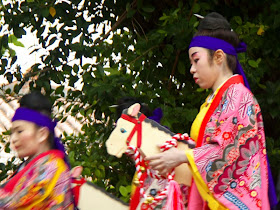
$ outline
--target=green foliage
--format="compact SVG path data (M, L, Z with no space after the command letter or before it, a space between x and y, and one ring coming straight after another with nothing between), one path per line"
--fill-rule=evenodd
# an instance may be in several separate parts
M4 180L10 176L16 168L18 163L21 161L19 160L14 157L10 159L5 163L0 162L0 180ZM2 146L0 146L1 151L3 151L7 153L10 153L10 149L9 147L10 145L8 141L9 132L3 132L3 133L0 137L0 139L1 145L5 145L3 149Z
M259 1L231 0L193 1L150 1L146 0L130 1L126 0L122 1L81 1L77 0L67 1L44 1L30 0L21 2L15 1L1 7L1 15L3 19L3 25L8 26L8 32L18 38L25 34L26 27L36 32L39 42L49 53L43 56L40 63L35 63L28 74L22 75L21 67L13 67L15 57L1 55L1 72L11 82L17 79L20 83L11 91L5 93L17 95L24 83L28 82L31 89L43 90L47 93L58 108L65 107L56 117L64 121L68 115L75 116L83 122L82 134L78 136L65 136L64 140L68 148L70 161L73 166L78 165L84 166L83 174L108 191L128 201L130 190L130 183L133 175L134 167L130 160L126 157L117 159L108 155L104 143L112 130L112 126L115 121L115 110L109 106L116 103L117 99L124 96L138 96L153 109L160 106L164 113L162 123L175 132L188 132L192 122L208 92L200 89L193 81L189 71L188 45L200 20L193 13L204 15L212 11L216 11L224 15L231 23L232 27L248 45L247 53L239 54L240 61L245 70L253 92L259 101L262 108L268 145L268 152L274 176L278 173L280 147L279 142L279 130L276 126L280 123L279 110L280 101L279 96L280 86L278 65L280 54L279 40L280 14L280 1L272 0L269 5ZM0 41L1 47L7 49L8 38L5 34ZM55 89L51 89L50 80L59 86ZM70 87L65 93L64 89L65 83ZM77 81L82 85L77 89ZM57 99L64 97L66 102ZM104 24L108 25L111 29L107 28ZM76 62L71 61L76 58Z

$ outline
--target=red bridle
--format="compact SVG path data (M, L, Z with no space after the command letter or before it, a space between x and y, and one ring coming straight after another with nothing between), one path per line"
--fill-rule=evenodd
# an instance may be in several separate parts
M133 136L134 136L135 132L137 132L137 148L139 148L141 147L142 139L142 123L146 118L147 117L143 114L140 115L139 119L136 119L128 115L124 114L122 114L121 117L122 118L126 120L135 124L135 125L128 137L126 141L127 145L129 146L130 143Z

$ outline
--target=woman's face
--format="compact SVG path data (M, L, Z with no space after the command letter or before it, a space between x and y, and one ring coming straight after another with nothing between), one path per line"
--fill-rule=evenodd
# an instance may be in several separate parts
M209 57L208 50L204 48L198 47L193 47L189 49L189 56L191 65L190 72L192 74L196 84L198 84L201 88L205 89L212 88L214 85L219 75L218 76L218 71L214 66L213 62L209 62Z
M10 141L12 148L16 150L17 153L19 158L27 157L31 157L35 155L39 152L40 148L40 143L38 139L40 138L39 133L39 129L34 123L22 120L17 120L13 122L12 123Z

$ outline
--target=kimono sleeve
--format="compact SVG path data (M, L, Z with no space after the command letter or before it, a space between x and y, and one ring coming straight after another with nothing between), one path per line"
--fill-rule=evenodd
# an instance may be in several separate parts
M215 178L222 172L224 168L235 162L240 153L239 149L241 145L245 143L246 139L250 138L258 133L257 115L256 112L259 107L251 92L235 86L231 86L225 93L220 103L211 117L205 129L204 136L204 143L200 148L195 148L193 152L195 161L199 171L204 179L208 182L213 179L213 174Z
M29 208L40 205L47 198L49 198L53 191L60 176L65 170L65 165L62 159L47 157L45 157L39 160L26 171L19 179L13 190L9 192L3 188L0 189L0 207L3 208L13 209L24 208Z

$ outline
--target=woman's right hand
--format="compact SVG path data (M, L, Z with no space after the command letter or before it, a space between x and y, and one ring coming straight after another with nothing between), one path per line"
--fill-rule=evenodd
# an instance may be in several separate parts
M168 150L158 154L148 157L145 158L145 161L148 161L151 168L158 171L160 175L165 176L173 170L171 169L173 169L183 163L187 163L188 161L185 151L177 149L178 148L172 148Z

